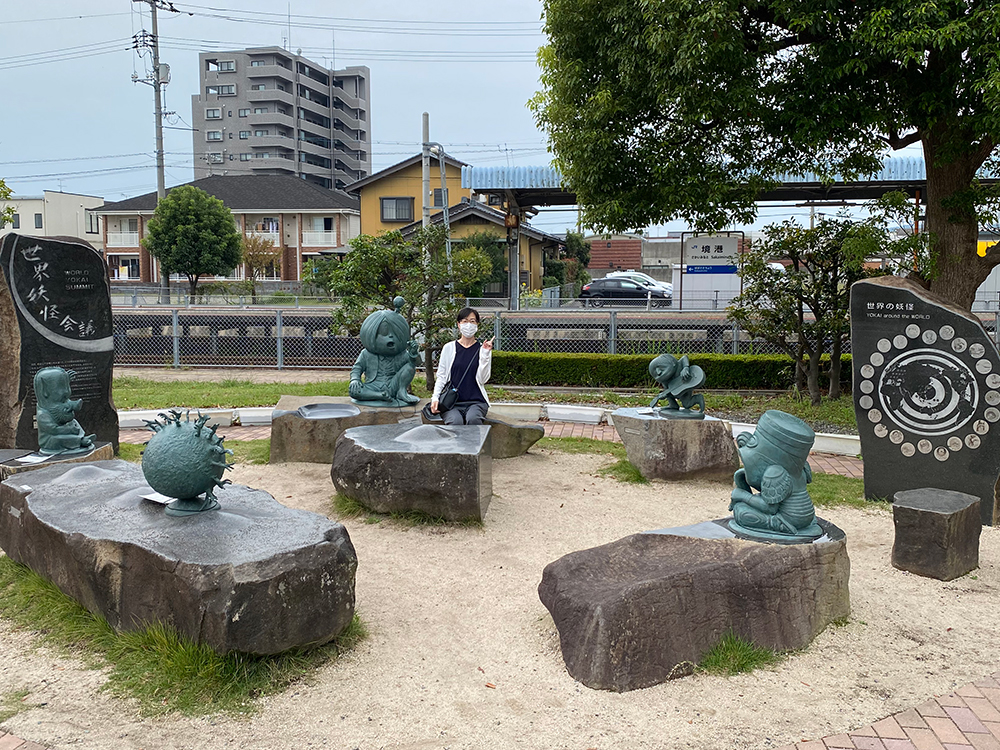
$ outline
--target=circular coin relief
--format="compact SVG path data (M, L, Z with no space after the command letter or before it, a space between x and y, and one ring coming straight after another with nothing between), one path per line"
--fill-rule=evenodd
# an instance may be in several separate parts
M981 444L981 439L978 435L974 434L970 434L965 437L965 443L968 448L974 449L978 448Z
M935 449L934 454L935 458L940 461L944 461L948 459L950 455L948 449L942 446Z
M876 423L882 421L882 414L880 410L876 409L871 409L868 413L868 418L872 423Z
M868 380L863 380L859 386L861 391L866 394L869 394L873 392L874 388L872 381Z
M1000 402L1000 392L994 390L990 390L985 395L985 400L988 405L993 406L997 406Z
M991 371L993 366L991 361L987 359L979 359L976 363L975 367L977 371L981 374L986 374Z
M921 454L926 454L930 453L933 447L929 440L923 439L917 443L917 448Z
M978 343L973 343L969 348L970 355L975 358L981 358L985 353L985 348L982 344Z
M873 405L873 400L871 396L865 395L859 398L859 404L860 408L865 409L871 409Z
M947 441L947 445L949 449L953 452L958 451L963 447L962 439L956 436L951 436Z
M905 329L906 335L910 338L917 338L920 334L920 327L914 324L909 324Z
M883 424L878 424L874 427L874 431L877 437L884 438L888 434L888 430Z
M993 388L1000 388L1000 374L992 373L987 376L986 381L988 387Z
M864 364L861 369L861 373L864 378L872 378L875 372L874 367L868 364Z
M960 353L965 351L967 347L967 341L963 338L959 337L954 339L951 344L952 348L956 353Z
M894 430L889 433L889 440L895 444L899 444L903 442L904 437L902 432L898 430Z
M1000 420L1000 410L994 407L990 407L985 410L984 415L983 415L988 422L994 423Z
M990 428L988 423L984 420L978 420L973 423L973 431L979 435L984 435L988 433Z
M927 330L922 335L922 341L926 344L930 345L934 344L937 340L937 333L931 330Z
M888 338L882 338L877 343L877 349L883 353L887 353L892 348L892 344Z
M915 448L913 444L908 442L904 442L900 447L901 452L904 456L908 457L912 457L915 453Z
M940 337L944 340L950 340L955 336L955 331L953 327L949 325L945 325L940 328L938 332Z
M884 356L880 352L875 352L871 354L870 360L871 364L877 367L882 365L885 360Z
M893 345L895 348L902 349L906 347L908 343L908 341L906 337L902 335L898 335L893 338Z

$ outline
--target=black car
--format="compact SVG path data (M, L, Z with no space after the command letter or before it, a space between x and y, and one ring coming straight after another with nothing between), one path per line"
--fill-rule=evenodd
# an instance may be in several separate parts
M589 305L597 307L607 304L645 305L648 297L652 307L663 307L670 306L672 302L671 295L664 290L642 285L634 281L623 278L601 278L593 281L583 286L581 294L581 301L584 306Z

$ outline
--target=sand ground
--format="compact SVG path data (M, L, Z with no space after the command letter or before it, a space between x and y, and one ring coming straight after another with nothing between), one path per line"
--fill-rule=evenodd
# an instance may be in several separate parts
M102 672L82 669L79 661L33 645L36 637L0 620L0 692L30 688L29 702L45 704L10 719L4 727L18 736L51 746L122 750L231 747L287 750L314 747L410 750L444 748L697 748L704 750L771 747L857 728L996 670L1000 652L994 620L1000 601L1000 538L993 528L983 528L980 571L949 583L920 578L891 568L892 517L886 510L829 509L821 514L846 531L851 562L852 617L848 625L826 629L808 649L787 658L776 668L730 678L698 675L623 694L592 690L574 681L564 669L554 624L535 593L544 565L566 553L611 541L641 530L692 523L725 515L729 486L709 483L628 485L594 475L607 458L536 450L521 458L494 462L494 496L483 528L407 527L394 522L345 521L358 553L357 603L371 635L355 649L282 694L262 700L254 716L142 719L132 705L99 693ZM326 466L309 464L237 467L232 480L264 489L288 505L331 515L332 484Z

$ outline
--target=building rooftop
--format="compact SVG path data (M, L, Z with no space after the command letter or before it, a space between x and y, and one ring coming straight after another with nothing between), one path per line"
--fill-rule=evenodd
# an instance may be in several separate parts
M359 200L342 192L320 187L298 177L287 175L239 175L235 176L213 176L185 183L201 189L218 198L233 212L333 210L359 210ZM113 213L155 210L157 198L155 191L121 201L107 203L99 209L92 210L97 213Z

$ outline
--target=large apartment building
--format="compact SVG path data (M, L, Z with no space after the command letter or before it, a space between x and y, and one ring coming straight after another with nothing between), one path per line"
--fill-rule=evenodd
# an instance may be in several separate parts
M210 176L250 174L296 175L323 187L339 189L371 174L371 133L369 119L369 68L355 65L341 70L330 70L278 46L199 54L200 93L192 97L195 180Z

